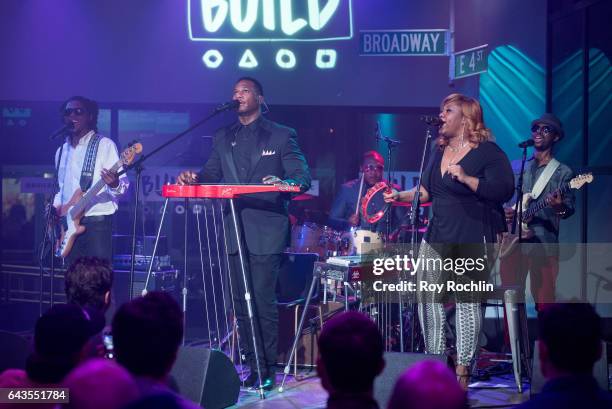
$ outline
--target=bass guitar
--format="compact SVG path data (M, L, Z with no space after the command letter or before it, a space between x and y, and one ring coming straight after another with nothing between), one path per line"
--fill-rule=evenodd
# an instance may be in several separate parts
M522 198L522 215L518 215L516 219L520 221L520 226L517 225L516 231L519 233L512 234L512 222L508 223L508 232L504 234L500 247L500 257L502 258L512 253L518 242L520 233L523 240L533 238L533 231L529 228L528 223L535 214L541 210L549 206L550 200L550 195L539 200L535 201L530 193L525 193ZM562 195L566 193L571 189L580 189L584 185L593 181L593 175L590 173L580 174L563 185L553 193ZM518 205L518 201L514 208L517 212Z
M77 237L87 230L80 222L86 210L100 190L104 187L105 183L101 178L98 182L85 192L78 187L67 204L64 204L57 209L56 213L59 218L59 222L56 227L58 239L55 244L54 248L55 256L64 258L67 257L71 250ZM132 163L136 155L141 153L143 148L141 143L135 143L128 147L121 153L120 158L112 167L110 171L115 172L122 166Z

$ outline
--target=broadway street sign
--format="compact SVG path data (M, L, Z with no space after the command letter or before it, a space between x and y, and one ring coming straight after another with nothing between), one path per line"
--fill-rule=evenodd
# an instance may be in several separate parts
M447 56L448 30L442 29L435 29L433 30L366 30L360 31L360 56Z

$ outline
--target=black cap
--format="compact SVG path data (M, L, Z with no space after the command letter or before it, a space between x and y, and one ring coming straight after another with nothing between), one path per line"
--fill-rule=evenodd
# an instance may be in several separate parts
M547 125L553 128L559 137L559 140L563 139L564 135L563 127L561 122L557 116L551 113L543 113L541 117L532 121L531 126L538 124L542 124Z

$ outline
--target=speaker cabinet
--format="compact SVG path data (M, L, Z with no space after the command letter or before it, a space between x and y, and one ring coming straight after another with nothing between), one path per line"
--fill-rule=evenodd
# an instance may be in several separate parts
M238 400L240 388L240 379L234 366L228 357L220 351L197 347L181 347L171 373L178 387L180 394L207 409L225 408L235 404Z

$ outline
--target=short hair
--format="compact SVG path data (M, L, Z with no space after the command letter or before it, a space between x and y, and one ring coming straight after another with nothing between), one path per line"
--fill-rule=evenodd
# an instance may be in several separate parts
M98 103L93 100L87 98L82 96L77 95L69 98L63 102L60 108L60 117L62 124L64 119L64 112L68 103L72 101L77 101L81 102L84 106L86 110L92 117L91 126L97 133L98 129L98 124L99 108Z
M591 373L594 364L599 358L602 336L601 319L592 306L586 303L561 303L547 305L538 313L538 338L546 345L550 362L557 368L576 373Z
M258 94L262 96L264 96L264 92L262 84L256 79L252 77L246 76L242 77L241 77L235 82L236 84L241 81L249 81L253 83Z
M363 156L362 163L366 163L364 162L369 159L373 160L378 163L379 163L384 166L385 161L383 156L378 152L373 150L364 153Z
M26 373L30 379L42 383L59 383L69 371L77 365L81 351L88 341L95 333L88 314L79 306L72 304L57 304L40 317L36 323L34 333L34 351L28 358L26 364Z
M414 365L405 371L396 382L390 399L387 408L392 409L446 408L451 409L465 409L469 407L466 394L457 380L456 376L447 365L439 361L425 360Z
M183 336L183 318L178 304L168 293L160 292L151 292L142 297L137 298L121 306L113 318L112 328L114 347L118 361L134 375L147 376L158 378L165 376L171 369Z
M482 108L479 102L474 98L458 93L454 93L447 96L440 105L441 112L446 104L456 104L460 106L462 114L465 118L466 122L466 136L468 141L476 145L483 142L493 140L491 132L488 128L485 127ZM437 142L438 146L442 147L448 145L448 138L443 135L439 135Z
M383 340L379 330L373 321L364 314L356 312L344 312L328 321L323 327L318 341L320 357L323 363L331 385L334 389L344 392L362 392L370 389L375 378L379 373L383 359Z
M85 307L92 307L101 310L105 309L105 295L112 289L113 275L113 271L108 261L95 257L79 257L71 264L66 272L65 279L65 290L67 301Z

